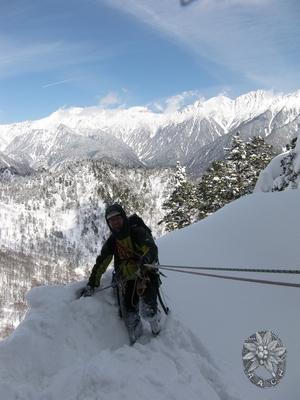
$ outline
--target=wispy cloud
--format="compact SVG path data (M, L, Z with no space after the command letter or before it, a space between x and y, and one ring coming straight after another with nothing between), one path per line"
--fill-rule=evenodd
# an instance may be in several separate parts
M65 65L69 65L73 63L77 63L81 60L79 55L84 47L82 44L73 44L61 42L52 42L34 43L30 44L12 40L7 38L0 37L0 79L15 75L44 70L50 70Z
M71 79L66 79L54 82L49 83L42 86L43 89L46 88L60 85L65 84L69 82L74 81L74 79L70 78Z
M23 74L30 72L47 71L57 69L61 69L68 66L74 65L78 66L92 62L110 59L123 51L122 46L118 47L103 47L99 48L96 43L86 42L83 41L69 42L65 40L55 41L31 42L23 41L19 38L15 39L10 37L0 35L0 79L12 76Z
M298 53L300 45L300 5L298 0L226 0L196 0L186 7L182 7L179 0L167 1L145 0L98 0L129 14L165 35L188 51L192 51L202 64L206 62L215 64L212 72L222 78L222 68L226 69L262 86L284 86L296 80L299 86L298 70L300 66L300 57Z

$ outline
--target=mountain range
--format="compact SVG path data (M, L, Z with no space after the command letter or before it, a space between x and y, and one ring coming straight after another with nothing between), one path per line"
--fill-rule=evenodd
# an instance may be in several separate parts
M100 159L131 167L148 166L174 166L178 160L194 175L199 176L214 160L224 158L224 147L228 147L232 135L239 131L242 140L247 140L255 135L261 135L279 151L297 134L300 121L300 91L289 94L278 94L261 90L247 93L233 100L222 95L207 100L201 99L192 104L172 113L154 112L148 107L137 107L109 110L97 107L60 109L49 116L39 120L21 122L8 125L0 125L0 166L4 163L4 157L10 157L24 172L24 166L35 169L54 167L66 161L88 159ZM17 168L12 162L12 168Z

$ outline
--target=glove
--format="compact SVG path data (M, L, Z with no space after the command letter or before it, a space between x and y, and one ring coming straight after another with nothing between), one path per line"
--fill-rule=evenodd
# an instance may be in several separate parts
M144 275L146 268L144 264L144 260L142 258L138 263L138 270L137 272L138 276L142 277Z
M81 296L79 297L88 297L93 295L95 289L89 285L85 285L87 286L82 289Z
M151 264L150 262L143 258L140 262L139 264L138 273L140 276L144 276L146 274L144 273L151 272L152 270L152 268L150 268L144 264Z
M140 270L142 273L149 272L153 272L157 270L158 268L158 266L156 262L152 260L153 261L149 261L149 259L144 257L141 261L140 266Z

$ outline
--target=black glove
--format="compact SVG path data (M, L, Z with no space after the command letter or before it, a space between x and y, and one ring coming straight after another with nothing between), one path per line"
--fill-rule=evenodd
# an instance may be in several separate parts
M82 290L81 292L81 296L79 297L88 297L93 295L95 289L89 285L86 285Z

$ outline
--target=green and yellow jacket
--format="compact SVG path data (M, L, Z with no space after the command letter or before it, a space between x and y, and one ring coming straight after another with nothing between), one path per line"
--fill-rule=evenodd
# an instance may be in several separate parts
M150 264L158 262L158 249L151 235L144 229L138 226L130 227L127 235L121 239L116 237L113 232L103 245L100 255L97 258L91 273L88 284L92 287L99 287L101 276L106 270L114 256L114 269L121 279L135 279L137 270L141 264Z

